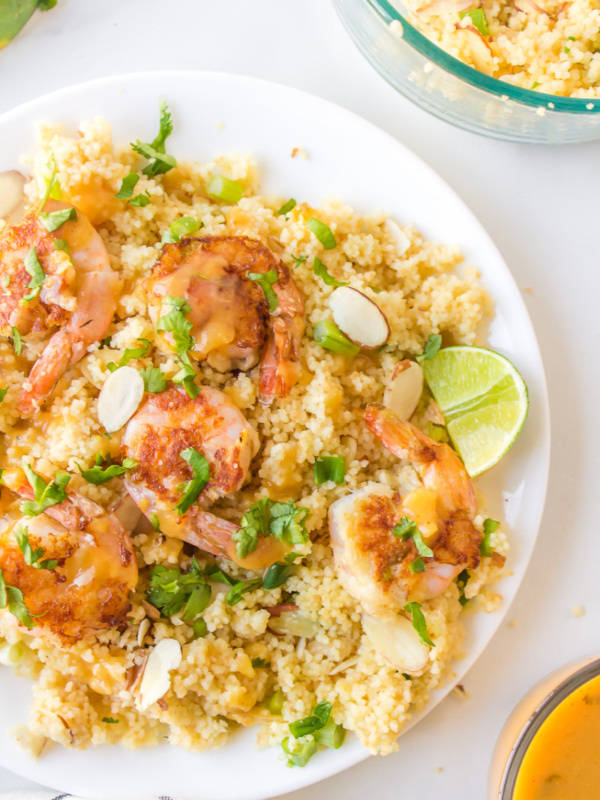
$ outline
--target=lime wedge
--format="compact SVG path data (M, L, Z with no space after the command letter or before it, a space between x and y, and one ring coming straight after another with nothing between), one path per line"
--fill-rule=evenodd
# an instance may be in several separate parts
M526 419L529 404L526 384L514 366L509 360L495 352L484 348L464 346L455 346L441 349L433 359L420 358L419 362L430 389L444 416L448 433L455 448L461 457L470 476L478 475L498 462L514 443Z

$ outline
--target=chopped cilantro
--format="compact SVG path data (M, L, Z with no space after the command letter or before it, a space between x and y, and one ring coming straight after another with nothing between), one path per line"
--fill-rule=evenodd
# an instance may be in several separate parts
M426 622L424 615L421 609L421 605L416 602L410 602L404 606L404 609L410 612L412 616L412 625L419 635L421 640L426 644L430 646L436 646L431 640L428 634Z
M138 338L137 341L142 342L142 347L138 348L126 348L118 364L111 362L107 364L107 368L112 372L119 368L128 364L133 359L141 358L147 356L151 345L149 340L142 338Z
M442 341L442 336L439 334L433 334L429 336L423 352L423 357L427 360L432 360L436 356L439 351L441 347Z
M58 250L63 251L70 256L70 251L68 243L65 239L55 239L53 243L54 250Z
M280 540L292 545L305 543L308 539L308 534L304 522L309 513L308 509L296 506L293 502L288 503L274 502L265 496L252 505L244 514L241 521L241 528L233 535L233 539L237 544L237 554L240 559L245 558L257 548L260 534L264 537L273 535Z
M111 717L102 717L102 722L109 724L115 724L119 723L119 720Z
M48 232L52 233L60 227L66 222L70 220L77 221L77 213L75 208L71 207L70 208L58 210L53 212L39 212L39 218L41 223Z
M191 481L187 484L183 497L176 507L177 514L184 515L188 510L196 501L209 480L210 475L208 462L205 457L193 448L189 447L180 454L190 465L193 471L194 476Z
M292 563L297 560L300 559L304 558L304 554L299 553L295 552L289 552L291 553L287 553L284 557L284 562L288 564Z
M172 132L172 119L165 101L161 100L159 108L160 112L159 127L159 132L155 139L150 143L145 143L138 140L131 144L132 149L149 160L149 163L144 167L143 172L146 176L151 177L168 172L176 166L177 162L173 156L166 154L166 140Z
M340 287L349 285L349 282L341 282L336 280L328 271L324 263L319 258L315 257L313 267L314 274L322 279L325 284L329 286Z
M19 622L30 629L36 626L25 604L22 591L15 587L6 584L3 573L0 567L0 609L7 608Z
M327 250L335 248L337 243L334 235L330 227L317 218L312 216L306 223L306 227L313 233L323 246Z
M37 569L41 569L52 570L56 568L58 564L58 560L54 559L49 559L41 560L44 554L44 550L41 546L34 550L29 542L28 531L26 527L19 522L14 528L13 531L19 547L23 555L26 564Z
M421 573L425 571L425 564L420 556L416 558L409 565L409 570L414 574Z
M4 399L8 391L8 387L4 387L6 388L0 388L0 401L1 403Z
M142 194L138 194L129 201L129 205L136 207L145 207L149 205L151 201L150 195L147 190Z
M402 517L399 523L396 524L392 530L393 535L405 541L406 539L411 538L414 534L418 532L418 528L415 522L407 517Z
M207 607L211 596L211 589L201 568L195 558L193 558L188 572L184 573L176 568L169 569L162 565L153 566L150 570L150 587L146 592L148 600L154 607L158 609L163 617L170 617L175 615L183 608L183 618L187 620L193 620Z
M233 606L240 602L244 594L259 588L262 583L262 578L258 578L245 581L241 581L235 584L226 596L227 605Z
M297 257L293 255L292 254L292 258L293 258L295 263L293 267L297 268L303 263L307 260L307 256L303 256Z
M26 270L31 277L31 279L27 286L31 291L26 294L22 299L22 303L28 302L38 295L46 277L38 258L36 248L31 246L24 260L24 265Z
M54 158L52 155L46 164L50 169L50 176L46 183L46 190L43 198L40 204L38 212L42 212L49 198L54 196L54 199L61 199L61 194L56 175L56 163ZM55 192L57 188L59 192Z
M182 369L174 376L173 381L182 384L190 397L195 398L200 391L194 382L195 372L191 364L188 350L194 349L195 341L191 334L192 324L184 315L192 310L188 303L182 298L168 295L164 302L171 306L172 310L158 320L157 330L169 332L172 334L177 357Z
M131 198L135 187L139 180L138 173L132 172L123 178L120 189L114 196L118 199L123 200L127 200Z
M146 392L151 393L159 393L165 390L168 385L168 381L165 377L163 372L158 367L147 367L139 371L144 381L144 387Z
M64 501L67 497L66 489L71 477L67 472L57 470L54 475L54 480L47 483L26 463L22 464L28 481L34 492L34 501L26 500L21 502L21 511L28 516L36 516L42 513L48 508Z
M113 478L123 474L129 469L135 468L139 463L133 459L124 458L122 465L112 464L104 468L98 463L92 468L85 470L78 464L77 465L82 477L89 483L96 485L104 484ZM96 459L103 458L98 454Z
M271 662L266 662L265 659L259 658L253 658L251 662L253 668L270 668L271 666Z
M269 310L272 314L277 309L279 302L276 292L274 291L272 287L279 279L279 275L275 269L271 269L266 273L247 273L247 277L251 280L259 284L263 290L268 304Z

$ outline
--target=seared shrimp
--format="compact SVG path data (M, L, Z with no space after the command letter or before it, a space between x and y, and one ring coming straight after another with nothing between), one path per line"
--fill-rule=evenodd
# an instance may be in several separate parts
M273 537L262 540L257 549L244 560L238 558L233 536L240 526L218 517L206 510L215 500L239 489L245 480L253 456L258 448L258 436L233 402L220 391L205 386L194 400L181 388L172 387L164 392L150 396L131 419L125 430L122 442L122 455L137 460L138 466L128 472L125 482L128 492L143 512L148 516L155 514L165 535L181 539L207 552L224 557L250 569L257 569L272 563L285 553L285 546ZM175 508L182 498L182 486L193 477L193 470L181 454L190 447L205 457L209 465L209 480L193 505L182 515Z
M194 339L194 346L190 353L199 361L205 360L219 372L234 369L248 370L261 360L259 389L261 402L269 404L274 398L286 396L300 377L299 346L305 327L303 301L287 267L264 245L250 238L229 236L210 237L186 239L176 244L167 244L146 285L150 313L155 323L172 308L164 302L167 296L184 298L191 308L187 317L192 324L190 334ZM256 281L247 277L249 273L264 274L276 272L277 280L271 285L279 302L270 314L264 291ZM164 340L172 351L172 333L165 333Z
M0 566L6 583L21 590L25 604L35 623L32 634L53 634L67 644L105 629L117 627L125 623L130 608L129 593L136 587L138 576L136 561L129 535L115 515L106 511L96 503L73 492L61 503L50 507L38 516L7 520L0 536ZM41 559L58 562L53 569L37 568L26 563L14 533L26 530L29 543L33 549L43 548ZM33 493L23 477L15 488L22 496L32 499Z
M410 423L402 421L389 410L369 405L364 413L367 426L392 454L410 460L420 472L423 485L403 497L386 485L371 483L332 504L329 510L329 526L336 567L340 580L351 595L360 601L366 611L377 616L399 612L407 602L425 600L443 593L462 570L476 568L480 559L479 546L483 537L474 525L476 502L473 485L459 457L448 445L436 442ZM415 523L424 542L433 551L433 556L420 556L425 568L422 572L410 570L410 566L420 555L412 535L403 540L397 527L404 518Z
M83 357L88 346L103 337L115 312L120 282L112 269L102 239L84 215L77 211L77 220L67 221L51 234L44 228L35 212L31 210L19 225L6 226L0 234L0 333L9 336L14 327L25 341L49 340L29 374L19 401L19 410L23 416L31 416L50 393L65 370ZM27 299L32 275L26 268L27 258L33 248L44 274L44 280L38 294ZM44 205L46 213L71 208L67 204L51 200ZM67 242L69 254L54 246L57 238Z

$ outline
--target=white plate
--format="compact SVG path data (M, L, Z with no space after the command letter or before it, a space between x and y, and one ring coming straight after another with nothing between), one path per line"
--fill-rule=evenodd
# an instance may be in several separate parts
M116 143L152 139L157 127L159 96L167 99L176 126L168 150L181 159L208 160L218 152L238 150L254 154L261 165L261 190L317 204L329 194L338 196L362 212L383 208L399 220L413 221L428 238L460 244L468 260L480 268L484 282L496 302L496 317L491 327L489 345L513 361L529 385L531 406L525 429L508 456L479 483L488 497L490 516L503 516L511 528L510 576L499 586L505 600L500 611L488 615L481 613L467 618L466 659L454 664L458 683L497 630L520 584L533 549L545 499L550 447L549 413L545 377L534 332L519 291L505 263L482 227L465 205L436 174L396 140L350 112L294 89L239 76L194 72L157 72L115 77L80 85L40 98L0 117L0 170L19 168L19 155L35 150L34 127L38 121L61 122L75 131L79 121L101 115L113 124ZM54 748L35 763L22 753L6 733L12 726L27 721L32 685L0 666L0 764L45 785L75 794L132 800L145 795L177 795L200 800L260 800L311 784L345 769L366 757L366 752L351 735L340 750L319 753L306 768L287 768L275 748L256 752L254 731L241 731L224 748L195 755L169 746L131 752L119 747L100 747L81 752ZM451 685L436 693L426 710L411 721L412 726L450 691ZM294 147L303 147L308 159L289 157Z

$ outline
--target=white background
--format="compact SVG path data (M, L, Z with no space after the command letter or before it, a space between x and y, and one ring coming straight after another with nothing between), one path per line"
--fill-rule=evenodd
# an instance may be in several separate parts
M355 49L327 0L61 0L50 13L37 13L19 37L0 53L0 113L55 88L111 74L165 68L213 70L256 76L301 88L351 109L391 133L429 163L474 210L495 241L523 291L540 343L549 382L553 430L552 462L548 500L538 544L529 571L505 623L464 681L470 700L463 703L450 696L400 742L400 752L384 759L371 759L332 779L285 797L289 800L327 800L331 797L358 800L374 795L380 800L484 800L491 752L505 719L521 696L547 672L579 656L600 652L600 540L597 450L600 446L600 365L598 357L600 309L600 194L600 143L555 147L506 144L460 131L427 115L401 97L378 76ZM34 787L31 782L0 769L0 791ZM581 603L585 616L574 619L571 609Z

